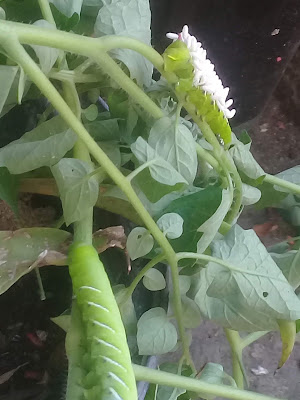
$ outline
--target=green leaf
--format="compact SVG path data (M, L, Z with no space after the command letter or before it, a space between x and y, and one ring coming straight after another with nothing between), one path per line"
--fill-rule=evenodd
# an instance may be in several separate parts
M201 321L201 315L200 310L196 302L190 298L184 295L182 297L181 295L182 307L182 313L183 323L186 328L195 328L200 325Z
M182 235L183 231L183 225L184 221L182 217L178 214L174 213L166 213L157 220L157 224L160 230L165 234L167 238L172 239L176 239L180 237Z
M118 140L120 137L120 132L117 118L113 118L115 119L101 120L97 120L90 122L84 124L86 129L87 129L91 136L97 141L105 141Z
M99 192L99 186L95 176L90 177L88 176L93 170L91 165L81 160L70 158L63 158L55 165L51 169L52 172L58 187L61 199L64 213L64 218L67 226L76 221L80 220L86 216L88 212L96 203Z
M197 253L203 253L207 248L210 244L216 235L223 221L231 206L233 198L233 193L229 190L222 190L222 200L218 208L215 213L196 230L203 233L202 237L200 239L197 244Z
M300 165L298 165L296 166L281 172L275 176L279 178L295 184L300 185ZM280 187L281 186L275 185L274 187L277 191L290 193L288 192L291 192L288 189Z
M242 200L242 204L246 206L249 205L255 204L256 203L260 200L261 196L261 191L257 188L247 184L243 183L242 186L242 196L243 194Z
M135 176L133 181L138 184L139 187L145 195L150 202L155 203L162 199L166 195L170 193L179 191L183 188L184 184L180 183L172 186L165 184L160 183L153 179L148 167L142 171L136 176Z
M34 129L24 134L21 138L10 143L6 146L0 149L0 166L5 166L12 174L19 174L30 171L45 166L51 166L57 163L74 145L77 139L76 135L71 129L67 129L66 125L61 118L58 116L41 124Z
M300 226L300 206L296 206L292 208L290 212L290 222L295 226Z
M0 9L0 20L5 20L6 19L6 15L5 11L1 6Z
M221 385L225 383L229 384L231 386L236 387L235 381L234 381L232 377L231 377L225 373L222 365L214 363L207 363L201 373L199 379L200 380L207 383ZM204 399L207 400L211 400L215 399L215 396L206 394L207 393L200 393L202 394L198 394Z
M1 89L0 94L0 115L5 104L16 75L17 71L18 71L18 67L2 65L0 65L0 85Z
M149 310L142 315L138 322L137 341L140 355L152 355L165 354L173 349L177 342L177 332L175 326L168 320L167 315L164 309L158 307Z
M151 40L151 32L150 28L151 20L151 14L149 4L149 0L110 0L105 2L99 11L95 25L95 36L114 35L128 36L139 40L150 46ZM152 72L152 64L141 55L131 50L125 49L118 49L113 52L114 57L123 62L129 70L131 78L136 80L139 85L144 85L149 86L151 82Z
M164 117L155 122L150 132L148 143L155 151L159 156L172 165L189 184L192 184L195 178L197 170L197 157L194 138L191 132L185 125L179 124L167 117Z
M56 317L50 318L53 323L54 323L62 329L67 333L69 330L71 326L71 315L69 314L63 314Z
M191 278L190 276L180 275L179 277L179 281L180 293L183 295L185 295L189 290L191 286Z
M0 258L1 262L0 271L1 278L0 283L0 295L10 287L19 279L24 275L28 273L35 267L40 267L44 265L48 265L61 259L66 260L65 254L62 254L61 251L66 244L71 238L70 233L60 230L52 228L27 228L14 231L4 231L0 232L0 243L1 241Z
M98 143L101 148L115 165L119 168L121 165L121 156L120 149L117 143L115 142L110 142L106 141L108 142L98 142Z
M80 16L83 0L49 0L58 10L68 18L72 17L75 12L78 16Z
M238 169L242 172L248 177L252 179L257 179L265 175L265 173L259 164L257 163L249 149L249 145L245 145L241 142L237 141L232 148L230 148L229 152L233 159Z
M300 285L300 265L299 258L300 250L291 250L282 254L274 253L270 253L270 254L292 287L295 289Z
M137 320L134 306L131 295L128 299L127 292L127 288L123 285L118 285L112 288L115 296L116 301L118 305L122 319L126 332L127 336L136 335L137 327Z
M187 183L186 179L169 163L162 158L142 137L138 137L135 143L131 145L131 149L134 154L141 163L147 163L152 177L159 182L163 184L170 185L174 185L178 183Z
M235 330L253 331L274 330L278 329L277 319L296 320L300 315L300 301L295 294L292 288L270 255L253 230L245 231L236 224L230 231L224 239L213 242L212 247L212 256L223 260L230 266L226 267L210 261L205 268L201 270L195 300L204 316L228 328Z
M274 185L270 184L266 182L263 182L262 184L257 187L261 192L261 197L259 201L255 204L255 208L257 209L261 209L269 207L279 206L280 203L281 205L282 200L286 198L287 194L279 191L275 190Z
M82 111L84 116L88 121L92 121L96 120L96 119L98 115L98 109L96 105L94 104L92 104L83 110Z
M180 198L173 201L163 210L162 214L171 213L179 214L184 219L183 229L183 233L178 239L170 240L170 242L176 252L183 251L196 251L197 243L202 235L202 233L198 230L200 226L212 216L216 211L221 203L222 189L218 187L208 187L208 188Z
M34 50L39 60L40 65L42 70L45 74L48 74L52 68L56 61L60 53L60 50L53 48L43 46L35 45L31 45L31 46ZM49 29L54 30L56 30L56 27L52 24L45 20L37 20L39 21L35 21L33 25L37 26L37 27Z
M146 288L151 291L156 291L163 290L166 286L166 282L164 277L162 273L158 270L154 268L151 268L151 269L147 271L143 279L143 283Z
M146 228L140 227L135 227L129 234L127 240L127 250L129 255L132 260L142 257L149 253L152 249L154 244L154 240L152 236Z
M0 168L0 199L3 200L11 207L15 214L19 213L18 212L18 191L19 181L17 177L13 175L11 175L7 169L8 168Z

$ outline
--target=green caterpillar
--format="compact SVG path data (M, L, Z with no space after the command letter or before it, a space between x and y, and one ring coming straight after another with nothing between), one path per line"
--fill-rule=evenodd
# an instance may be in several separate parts
M88 371L82 383L86 400L137 400L137 393L135 379L125 333L119 310L112 291L107 275L94 247L80 243L73 245L69 255L69 269L72 280L74 293L83 321L87 347L87 353L82 361L82 367Z
M191 61L190 53L185 43L179 40L177 40L167 47L167 48L163 54L165 73L172 73L172 80L175 85L175 91L179 97L183 97L187 102L194 105L196 113L202 117L209 125L213 132L221 137L225 145L231 144L231 129L227 119L221 110L217 106L209 94L204 92L200 87L196 87L193 85L194 75L194 68Z

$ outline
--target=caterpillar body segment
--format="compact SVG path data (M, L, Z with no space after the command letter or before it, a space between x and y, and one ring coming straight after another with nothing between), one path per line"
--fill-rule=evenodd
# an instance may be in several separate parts
M179 40L177 40L168 46L163 55L166 74L170 73L172 77L172 81L175 85L175 91L181 98L183 97L186 101L194 106L196 114L200 116L207 122L214 133L222 138L225 145L231 144L231 129L228 120L221 109L217 105L209 93L205 91L199 86L194 85L195 76L194 67L192 63L190 53L185 43Z
M124 328L118 307L113 294L107 275L95 249L90 245L74 244L69 255L69 269L73 284L74 293L82 317L87 346L87 354L83 360L84 368L89 370L83 380L82 384L85 389L85 399L90 400L137 400L137 395L135 379L131 364L131 360Z

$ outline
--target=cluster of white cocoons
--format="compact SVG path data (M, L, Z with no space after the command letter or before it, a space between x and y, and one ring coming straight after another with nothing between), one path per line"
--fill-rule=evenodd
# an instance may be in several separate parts
M213 100L228 119L232 118L235 114L237 110L233 109L229 110L229 107L233 104L233 100L231 99L226 100L229 92L229 87L224 88L221 80L214 70L214 66L209 59L206 58L206 50L202 48L202 44L193 36L189 34L187 24L182 28L182 32L178 34L174 33L167 33L166 36L174 41L179 40L183 41L186 45L190 53L192 62L194 69L194 79L193 83L195 87L200 87L205 92L209 94Z

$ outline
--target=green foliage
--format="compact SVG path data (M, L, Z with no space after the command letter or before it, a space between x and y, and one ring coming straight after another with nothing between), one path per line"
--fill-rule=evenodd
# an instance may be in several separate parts
M182 235L183 231L183 225L184 221L182 217L178 214L174 213L166 213L157 220L157 224L158 226L165 235L170 239L176 239L180 237Z
M4 231L0 232L0 241L1 245L0 254L1 264L0 268L1 272L0 289L1 294L11 287L16 281L36 267L40 267L44 265L50 265L58 263L63 259L65 265L65 255L61 253L63 246L72 236L67 232L52 228L25 228L14 232L10 231Z
M97 37L105 35L118 35L127 36L138 39L146 44L150 44L151 40L151 29L150 31L151 16L149 4L149 0L111 0L108 2L104 2L98 13L94 29ZM136 80L139 85L149 86L151 81L152 71L152 65L143 57L137 53L127 49L119 49L114 51L114 56L126 65L130 73L131 78Z
M204 316L210 319L217 321L223 326L232 329L249 331L278 330L277 319L294 320L299 319L300 311L300 302L286 279L252 229L244 232L237 224L223 239L215 241L212 245L212 255L218 259L225 260L227 267L211 261L200 273L199 285L195 300Z
M184 221L182 234L179 238L171 240L172 246L176 252L183 251L196 251L198 241L202 235L198 228L215 213L221 202L222 190L218 187L208 187L208 188L180 198L173 201L164 209L163 214L171 213L175 213L181 216Z
M11 175L7 169L8 168L0 168L0 199L3 200L11 207L15 214L18 214L18 206L17 202L18 198L18 191L19 181L17 177L13 175Z
M74 145L76 140L76 136L70 128L69 130L59 116L51 119L41 124L31 131L24 134L21 138L10 143L6 146L0 149L0 166L5 167L13 174L19 174L30 171L45 166L51 166L57 163Z
M1 88L0 99L0 116L2 111L8 97L10 90L15 78L16 74L18 70L18 67L2 65L0 65L0 84Z
M162 273L158 270L154 268L153 268L149 270L148 270L144 276L143 281L144 286L149 290L152 291L156 291L164 289L166 286L166 282L164 277Z
M170 322L164 309L159 307L157 307L149 310L142 315L138 322L137 329L137 341L140 355L153 355L164 354L172 350L175 346L177 342L177 332L175 326Z
M192 134L186 126L182 124L178 124L169 118L165 117L156 121L150 131L148 143L155 151L156 154L170 163L173 167L185 180L188 184L192 184L195 178L197 170L197 155Z
M142 227L135 227L130 233L127 240L127 248L129 255L132 260L142 257L148 254L152 249L154 244L154 240L152 236L149 231Z
M61 199L64 213L64 218L67 225L82 219L85 218L88 213L96 203L98 197L99 189L97 179L93 176L88 175L94 170L89 164L83 161L70 158L63 158L55 165L51 169L52 172L58 187Z
M58 57L59 57L60 51L54 48L49 48L44 46L32 45L31 47L33 48L39 60L40 66L42 70L45 74L48 74L54 65ZM55 26L44 20L37 20L33 25L44 28L48 29L52 29L55 30Z

